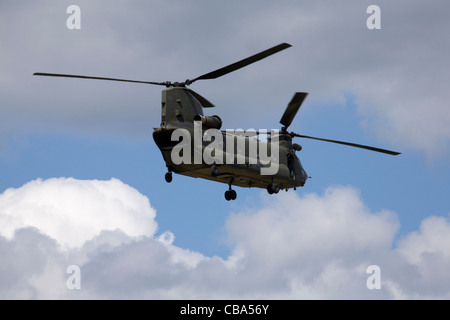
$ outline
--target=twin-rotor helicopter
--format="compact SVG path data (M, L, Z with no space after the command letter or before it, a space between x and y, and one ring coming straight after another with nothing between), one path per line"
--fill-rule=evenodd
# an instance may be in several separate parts
M269 194L276 194L281 190L295 189L304 185L309 178L296 153L302 149L300 145L292 142L293 138L305 138L345 145L393 155L401 154L397 152L354 143L308 136L287 131L307 95L304 91L295 93L280 120L281 128L278 132L271 132L267 134L267 141L262 141L255 138L256 133L244 133L221 130L222 121L218 115L208 116L203 114L203 109L214 107L211 102L187 87L199 80L208 80L217 78L242 68L290 47L290 44L283 43L224 67L183 82L154 82L79 75L47 73L33 73L37 76L45 76L105 80L157 85L167 87L162 91L161 108L161 120L160 127L153 130L153 139L160 150L168 170L164 178L169 184L172 180L172 173L224 183L228 185L225 195L225 200L236 200L237 194L231 186L265 188ZM210 142L201 139L200 146L195 144L195 139L182 143L177 139L173 138L175 131L182 129L193 137L198 129L205 133L212 129L221 135ZM213 161L197 156L206 152L213 141L217 143ZM268 174L262 174L262 169L274 164L270 160L276 160L276 170ZM174 158L174 154L185 159L190 161L178 161ZM250 148L257 139L257 148ZM221 138L218 145L217 138ZM270 159L266 161L268 153ZM266 154L261 154L264 149Z

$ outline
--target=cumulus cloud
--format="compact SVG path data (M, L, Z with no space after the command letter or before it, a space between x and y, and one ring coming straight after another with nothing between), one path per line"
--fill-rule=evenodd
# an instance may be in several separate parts
M274 299L336 299L450 298L450 279L447 271L450 266L450 254L446 245L450 229L450 220L444 217L431 217L424 220L419 230L407 235L393 248L394 238L399 227L395 213L387 210L372 212L365 206L357 190L349 187L335 187L327 189L323 194L308 194L301 196L293 192L280 194L276 197L262 196L263 205L232 214L225 226L232 252L227 258L209 256L173 245L175 235L167 231L157 236L155 211L147 198L134 189L115 179L108 181L85 181L61 178L33 181L17 189L9 189L0 195L0 255L0 294L1 298L48 299L107 298L130 299L136 298L167 299L251 298ZM379 265L381 272L381 290L369 290L366 285L369 265ZM70 289L65 285L69 275L66 268L71 265L78 265L81 271L81 289ZM30 219L34 215L40 219Z
M153 236L158 226L154 220L157 212L150 206L148 198L116 179L105 181L92 180L84 181L71 178L55 178L53 179L32 181L17 189L10 188L0 195L0 234L10 239L18 229L30 226L34 227L56 240L63 246L69 248L79 247L102 231L119 229L129 236L133 237L142 235Z

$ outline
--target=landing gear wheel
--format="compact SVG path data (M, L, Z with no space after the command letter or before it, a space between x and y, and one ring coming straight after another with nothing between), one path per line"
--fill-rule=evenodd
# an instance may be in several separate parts
M227 190L225 193L225 198L227 201L234 200L237 198L237 194L235 190Z
M275 194L279 194L278 193L280 189L278 185L273 183L272 185L272 189Z
M277 184L273 183L272 183L267 186L267 190L269 194L277 194L279 192L280 188Z
M171 182L173 178L172 179L172 174L171 172L167 172L165 175L165 179L167 183L170 183Z

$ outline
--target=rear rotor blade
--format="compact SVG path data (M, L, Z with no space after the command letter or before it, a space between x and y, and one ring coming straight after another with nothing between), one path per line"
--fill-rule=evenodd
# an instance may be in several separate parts
M303 135L297 134L293 132L289 134L294 137L296 137L312 139L316 140L329 142L355 147L369 150L383 153L393 155L398 155L402 153L378 148L365 145L361 145L359 144L341 141L326 139L314 137Z
M189 81L189 84L194 82L198 80L213 79L217 78L237 70L267 57L290 47L292 46L287 43L283 43L266 50L244 59L224 67L208 73L200 76L194 79Z
M301 105L308 94L309 93L303 92L297 92L292 99L288 105L280 121L280 122L286 129L289 127L297 113Z
M204 108L208 108L215 107L211 102L196 92L190 89L185 89L188 91L199 101Z
M157 85L162 85L167 86L167 82L157 82L139 81L135 80L119 79L115 78L97 77L92 76L74 75L65 74L47 73L42 73L38 72L33 74L33 75L40 76L63 77L74 78L91 79L102 80L117 81L126 82L139 83Z

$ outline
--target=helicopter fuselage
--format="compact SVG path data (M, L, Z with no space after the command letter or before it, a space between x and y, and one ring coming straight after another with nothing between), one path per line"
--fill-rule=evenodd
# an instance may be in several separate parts
M307 175L301 164L300 160L295 153L291 135L280 133L276 136L270 136L265 142L255 137L227 131L220 131L221 121L218 116L207 117L203 116L203 106L192 93L192 91L182 87L163 89L162 100L161 127L154 130L153 135L154 140L161 152L169 172L225 183L230 186L268 188L272 185L276 185L275 193L280 189L296 188L304 185L307 179ZM215 130L215 139L205 138L210 130ZM181 141L176 133L181 130L185 132L184 137ZM214 159L211 161L211 150L214 143ZM195 126L201 123L200 134ZM181 156L184 161L178 161Z
M304 185L307 179L307 175L301 164L300 160L293 150L289 136L285 137L280 136L279 147L279 153L270 156L276 164L277 168L276 173L272 174L261 174L261 169L271 166L276 166L272 163L266 166L262 162L258 153L254 158L249 153L249 149L240 150L237 145L244 145L248 146L251 142L248 139L257 139L251 137L235 136L234 151L230 153L226 149L226 143L223 143L223 149L215 149L222 154L217 156L222 160L216 162L206 161L204 156L212 142L203 141L199 151L193 143L194 139L188 142L184 141L173 141L172 136L176 129L163 129L159 128L154 130L153 137L162 154L164 160L169 171L188 176L206 179L242 187L251 187L266 188L269 184L274 183L278 185L280 189L286 189L298 187ZM178 163L174 162L174 152L186 152L187 148L190 155L186 162ZM271 147L272 142L268 142L258 141L259 144L267 144L267 150L275 149ZM222 132L223 142L230 140L230 136ZM200 152L201 163L195 163L195 158ZM185 129L194 135L194 128L189 129ZM248 140L244 143L239 143L239 139L243 139ZM231 161L226 159L234 159ZM282 141L286 138L287 141Z

